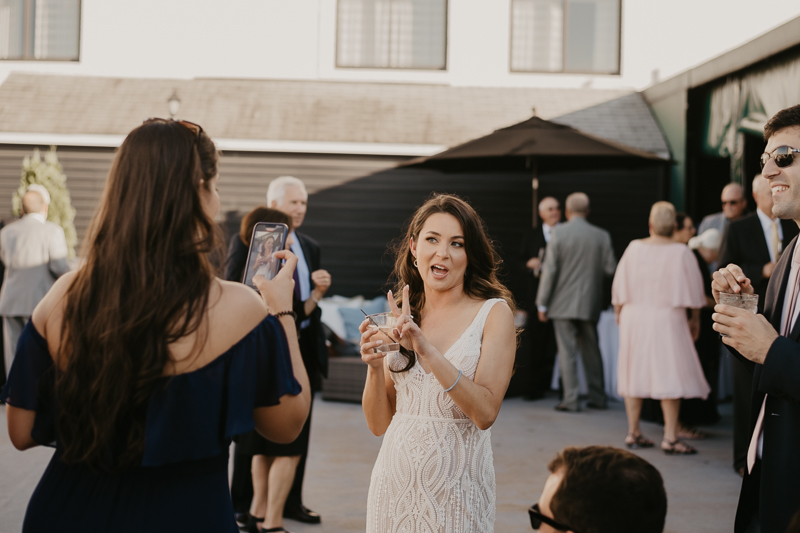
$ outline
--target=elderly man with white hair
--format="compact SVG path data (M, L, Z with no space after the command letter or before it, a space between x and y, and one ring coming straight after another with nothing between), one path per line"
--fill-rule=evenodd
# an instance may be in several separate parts
M29 186L21 200L23 217L0 230L0 256L6 268L0 296L0 314L3 324L4 358L6 373L10 369L19 336L28 322L35 307L52 286L57 278L69 271L69 265L67 261L68 249L63 229L57 224L47 221L47 213L51 195L44 186L34 184Z
M299 258L295 274L295 299L305 303L309 298L318 303L332 283L331 275L321 268L320 248L318 243L308 236L297 231L303 224L307 210L308 194L303 181L291 176L280 176L270 183L267 192L267 206L282 211L292 218L293 226L291 251ZM321 311L318 306L307 320L302 321L299 325L300 347L313 392L321 389L321 376L327 376L328 364L328 354L320 319ZM291 457L297 464L292 483L284 508L284 517L308 523L320 523L320 515L305 507L302 500L302 488L309 440L311 412L309 418L298 440L303 440L303 453L298 457Z

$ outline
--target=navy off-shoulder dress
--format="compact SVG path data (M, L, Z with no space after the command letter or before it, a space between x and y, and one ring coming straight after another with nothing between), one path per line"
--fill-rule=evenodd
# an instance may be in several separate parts
M287 343L282 326L275 317L268 317L221 356L196 371L165 378L165 387L159 387L148 404L145 452L140 466L116 475L97 474L81 466L68 465L62 462L55 419L54 366L45 340L29 322L21 335L9 377L0 397L14 407L37 411L31 437L38 443L55 447L55 452L29 503L22 532L170 532L179 531L236 533L227 477L228 449L232 436L254 429L253 408L278 405L280 396L300 393L301 387L294 377Z

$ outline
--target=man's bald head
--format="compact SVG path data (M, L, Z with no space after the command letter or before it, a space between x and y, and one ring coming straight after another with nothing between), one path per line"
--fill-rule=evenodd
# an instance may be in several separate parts
M726 218L730 220L734 220L742 216L747 204L742 186L737 183L729 183L723 188L721 196L722 210Z
M589 206L590 208L589 198L585 193L577 192L569 195L566 200L565 204L568 219L573 216L586 217L589 213Z
M31 214L33 213L46 214L47 209L47 205L42 195L35 191L28 191L22 196L21 203L22 210L24 214Z

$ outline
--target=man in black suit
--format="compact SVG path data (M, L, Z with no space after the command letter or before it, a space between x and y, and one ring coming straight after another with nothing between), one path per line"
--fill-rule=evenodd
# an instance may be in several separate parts
M304 234L297 232L304 220L307 208L308 195L302 180L289 176L283 176L271 181L267 193L267 207L278 209L291 217L293 225L291 250L298 258L295 280L295 305L304 306L309 299L317 304L331 283L331 275L326 271L321 269L320 247L316 241ZM321 390L321 378L328 375L328 354L321 322L321 309L314 305L310 305L314 310L310 312L298 312L300 316L309 315L299 326L299 342L302 355L312 388L312 393ZM308 436L310 429L311 411L300 437L305 439L305 448L296 467L292 484L284 508L284 517L308 523L317 523L321 521L319 514L305 507L302 501L302 490L308 447ZM273 491L277 487L270 486L268 490Z
M773 205L772 192L766 179L759 173L752 182L752 192L757 208L756 213L745 218L729 223L720 251L719 265L723 267L732 264L738 265L750 281L755 291L759 296L759 311L763 312L768 284L781 253L798 233L798 226L792 220L779 220L772 212ZM746 465L746 456L752 432L750 426L750 400L752 396L752 375L743 365L733 364L734 469L743 475Z
M537 321L536 295L538 290L539 278L547 244L554 228L560 223L562 214L558 200L552 197L545 197L539 202L538 213L542 223L528 232L521 250L521 260L524 264L524 273L527 284L525 298L521 305L528 313L526 328L530 345L529 380L524 396L527 399L542 399L550 387L557 348L554 329L551 321L543 322Z
M754 314L732 306L720 305L715 306L714 329L727 336L722 339L753 372L753 392L751 404L751 422L752 434L747 456L747 472L744 477L735 524L735 533L784 533L794 514L800 510L800 377L800 323L796 320L800 307L800 254L796 237L785 249L771 274L767 289L763 314ZM773 197L773 214L782 219L791 219L800 225L800 105L779 111L765 126L766 149L761 159L763 176L769 181ZM719 302L719 292L754 293L754 287L740 266L732 264L714 273L712 287L715 298Z

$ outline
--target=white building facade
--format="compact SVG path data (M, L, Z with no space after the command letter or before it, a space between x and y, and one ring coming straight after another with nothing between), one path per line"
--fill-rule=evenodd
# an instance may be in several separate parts
M232 78L440 84L453 86L498 87L641 88L707 60L799 15L800 5L796 0L765 0L756 7L750 0L674 0L667 2L647 0L233 0L0 0L0 83L14 70L53 74L145 78Z

